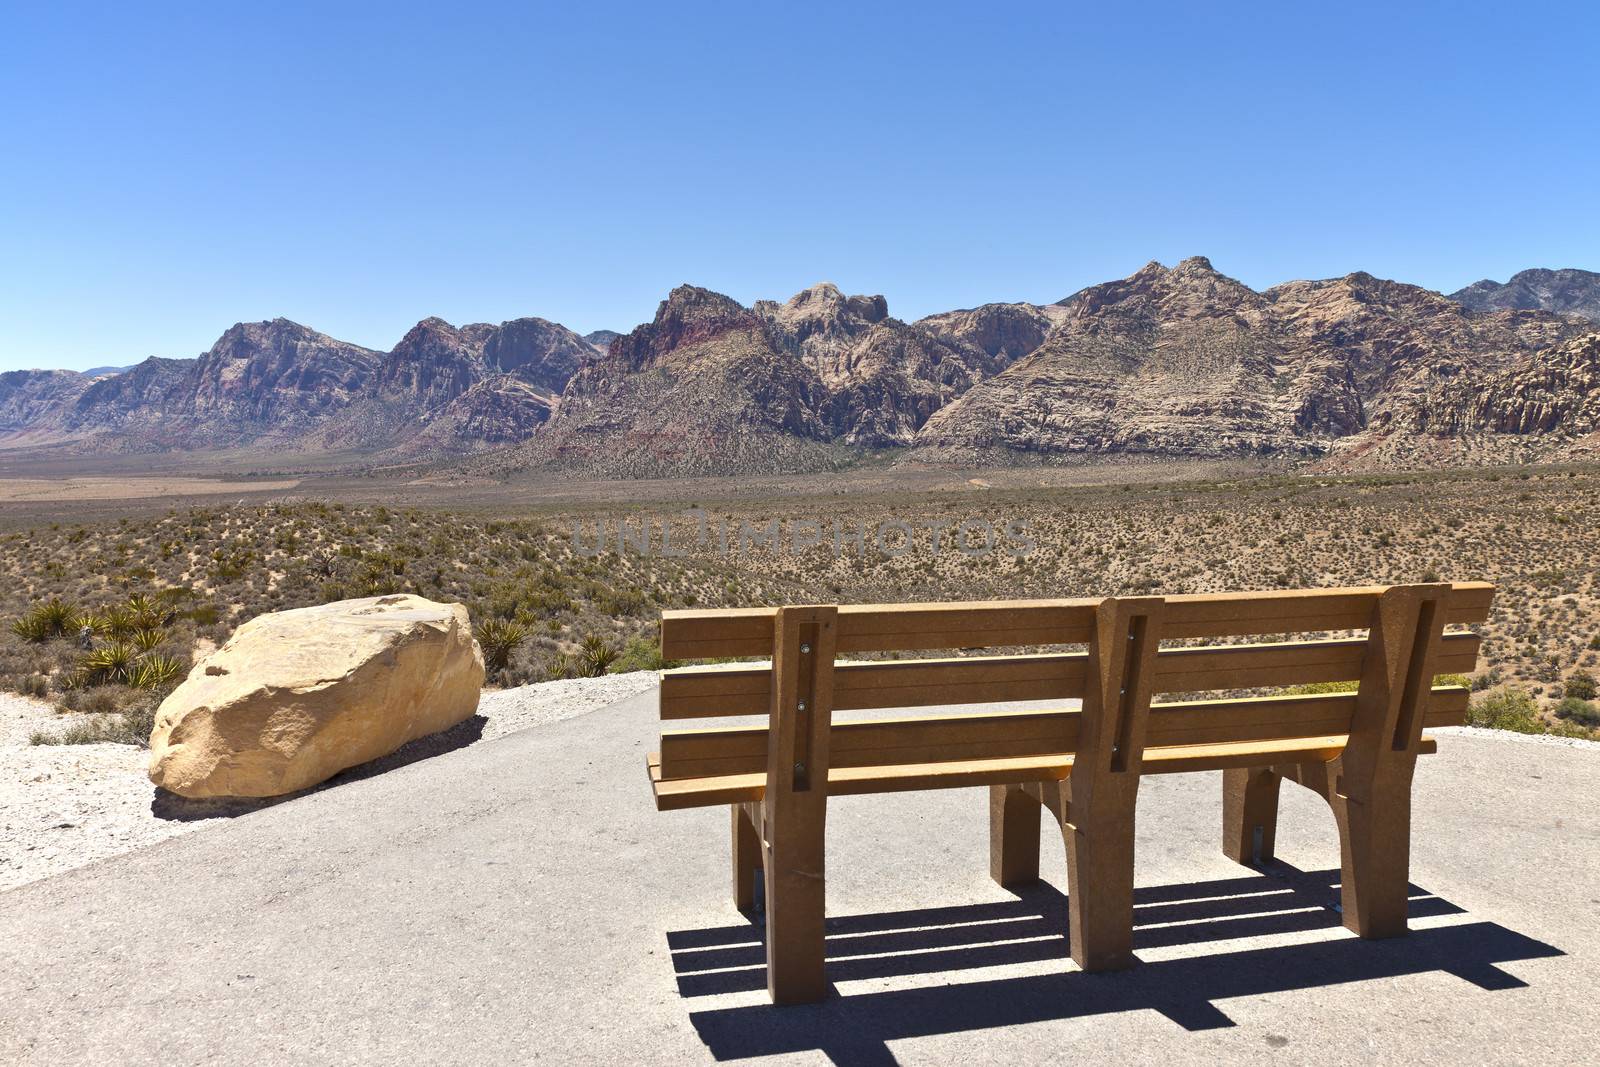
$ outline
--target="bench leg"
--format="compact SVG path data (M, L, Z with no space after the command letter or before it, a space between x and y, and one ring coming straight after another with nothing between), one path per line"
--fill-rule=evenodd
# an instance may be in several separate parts
M1133 915L1135 811L1131 795L1125 803L1099 805L1093 817L1080 824L1068 821L1063 826L1068 862L1069 943L1072 959L1086 972L1125 969L1135 962L1132 951Z
M1409 788L1392 792L1379 804L1340 797L1334 805L1341 837L1341 901L1343 926L1365 939L1381 939L1406 935L1409 889L1409 851L1410 799Z
M730 806L732 817L732 880L735 909L747 914L753 912L756 906L755 893L756 877L762 866L762 852L760 834L755 822L760 812L753 804L736 804Z
M1039 800L1017 785L992 785L990 789L990 866L992 878L1001 886L1012 887L1035 883L1039 878L1041 815L1042 807Z
M1273 859L1279 795L1280 776L1269 768L1241 768L1224 770L1223 778L1223 852L1231 859L1248 867Z
M808 1003L823 1000L828 990L824 973L825 931L824 825L821 821L796 821L773 827L772 839L763 845L768 989L774 1004Z

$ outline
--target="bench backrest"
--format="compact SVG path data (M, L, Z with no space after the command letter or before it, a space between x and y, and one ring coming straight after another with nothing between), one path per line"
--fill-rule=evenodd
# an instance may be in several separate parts
M728 663L663 671L659 710L664 721L769 714L768 726L664 731L658 775L661 781L796 771L796 788L810 788L809 769L883 767L1074 756L1110 771L1139 771L1147 750L1199 746L1382 734L1379 745L1414 752L1424 726L1460 723L1467 707L1464 687L1431 685L1435 675L1473 671L1481 642L1477 635L1445 628L1485 622L1494 591L1487 582L1428 585L1070 600L669 611L661 619L662 655L671 660L771 656L772 664ZM835 711L1054 699L1082 699L1082 710L1026 711L841 722ZM1086 651L836 663L850 653L980 649L1044 645L1086 645ZM1154 694L1273 688L1330 682L1358 682L1356 693L1293 694L1152 702ZM1222 643L1217 640L1364 630L1367 636ZM1173 758L1149 771L1228 766L1226 752L1208 762ZM1162 641L1203 641L1160 648Z

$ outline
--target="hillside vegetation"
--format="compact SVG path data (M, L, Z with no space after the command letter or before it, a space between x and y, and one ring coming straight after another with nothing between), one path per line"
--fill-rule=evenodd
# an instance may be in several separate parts
M1478 718L1514 728L1587 734L1599 722L1591 676L1600 664L1600 474L1592 469L1544 469L1447 477L1287 478L1237 482L786 498L705 505L712 530L779 526L775 545L751 545L731 533L726 555L714 534L697 543L688 517L673 519L675 557L660 556L659 521L679 513L614 506L508 516L322 502L195 508L104 523L42 525L0 536L5 580L0 592L0 685L78 710L109 712L106 730L72 738L137 737L154 705L197 658L258 613L402 590L469 605L495 686L659 665L653 634L659 611L671 607L1164 593L1486 579L1499 587L1474 688L1480 691ZM962 554L948 541L965 520L1026 530L1032 553ZM617 522L652 525L655 555L616 551ZM914 529L911 550L893 556L874 548L876 530L885 521ZM600 523L609 531L605 552L588 555ZM931 526L944 522L944 551L933 553ZM839 556L828 532L836 522L845 533ZM814 523L822 543L804 547ZM854 543L857 530L866 530L865 554Z

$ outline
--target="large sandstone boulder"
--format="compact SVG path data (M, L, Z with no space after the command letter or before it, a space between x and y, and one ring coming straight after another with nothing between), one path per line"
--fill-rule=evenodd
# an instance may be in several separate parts
M486 670L463 605L437 603L415 595L390 595L261 615L241 626L223 646L200 663L159 708L152 736L149 775L154 784L186 797L259 797L285 794L317 784L344 769L386 755L407 742L447 728L474 714Z

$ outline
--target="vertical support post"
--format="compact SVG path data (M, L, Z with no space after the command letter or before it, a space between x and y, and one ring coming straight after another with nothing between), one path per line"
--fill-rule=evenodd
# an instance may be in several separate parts
M1084 971L1116 970L1132 965L1135 810L1164 605L1162 598L1107 598L1096 609L1095 631L1089 649L1087 679L1077 751L1066 787L1068 801L1062 826L1067 848L1069 887L1069 939L1072 957Z
M1351 731L1344 753L1330 766L1329 798L1339 826L1342 864L1341 893L1344 926L1366 939L1402 936L1407 930L1411 785L1442 635L1448 584L1394 586L1381 594L1372 619Z
M768 986L774 1004L813 1002L824 998L825 908L824 846L837 614L836 606L780 607L775 622L772 697L768 742L767 780L762 804Z
M741 912L748 914L754 911L756 875L763 868L762 845L758 825L760 814L758 804L731 804L732 884L735 907Z
M1041 802L1021 786L1012 784L998 784L990 786L990 869L993 880L1003 887L1016 887L1038 882L1040 858Z
M1248 866L1254 866L1273 858L1281 778L1271 768L1227 768L1223 773L1223 851L1230 859Z

